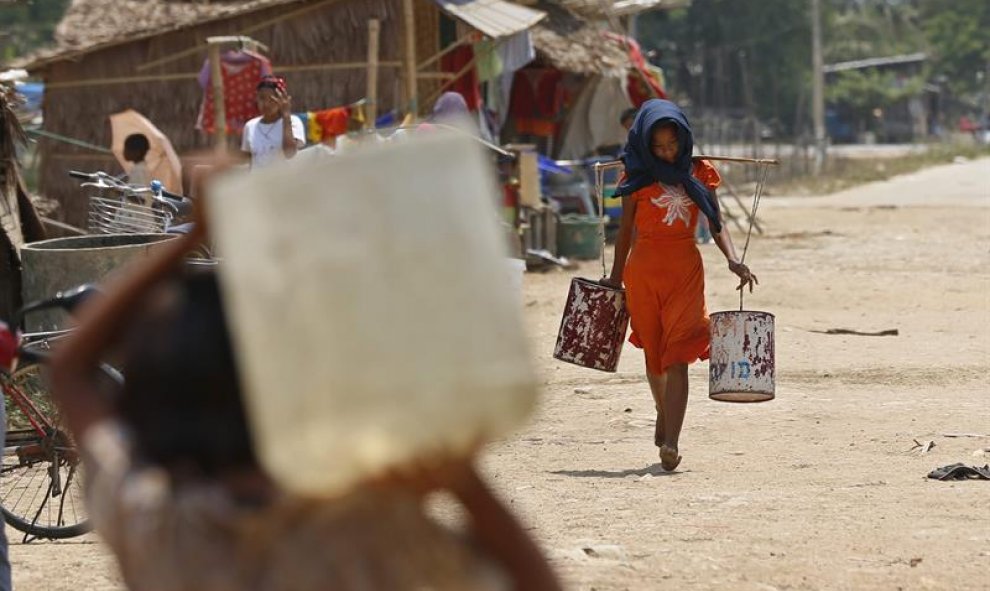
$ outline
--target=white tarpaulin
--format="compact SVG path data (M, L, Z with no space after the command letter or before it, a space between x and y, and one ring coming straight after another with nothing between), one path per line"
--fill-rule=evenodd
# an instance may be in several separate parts
M451 16L492 38L499 38L526 31L546 16L546 12L529 8L503 0L435 0Z
M557 158L565 160L585 158L599 146L621 144L625 142L626 134L620 123L621 114L632 106L625 89L624 79L605 77L597 77L589 82L572 107L572 112L561 138L561 148Z

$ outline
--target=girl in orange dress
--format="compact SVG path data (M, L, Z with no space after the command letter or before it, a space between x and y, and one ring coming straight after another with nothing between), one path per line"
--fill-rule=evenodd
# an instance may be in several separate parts
M625 174L616 193L622 196L622 216L611 276L602 280L603 284L618 288L624 283L633 332L629 341L644 350L648 379L657 410L655 438L663 469L671 471L679 464L678 443L686 409L688 393L688 364L708 358L710 341L709 324L704 297L704 268L694 237L699 215L706 215L715 242L728 260L729 270L740 278L739 290L758 283L756 278L737 256L728 230L724 228L715 192L722 179L709 161L692 159L693 139L689 123L681 110L671 101L654 99L644 103L634 121L623 156Z

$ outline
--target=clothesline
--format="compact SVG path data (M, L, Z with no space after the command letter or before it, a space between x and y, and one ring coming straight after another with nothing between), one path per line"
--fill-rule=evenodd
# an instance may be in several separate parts
M104 154L112 154L111 150L100 146L83 141L40 129L29 129L25 131L30 135L38 136L95 151Z

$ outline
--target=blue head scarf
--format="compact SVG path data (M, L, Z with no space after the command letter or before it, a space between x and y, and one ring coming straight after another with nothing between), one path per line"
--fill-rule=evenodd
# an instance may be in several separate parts
M617 188L616 195L629 195L642 188L658 182L670 185L682 185L690 198L707 217L713 233L719 233L722 227L717 204L709 189L693 176L693 137L689 122L679 107L669 100L651 99L642 104L629 132L627 144L621 156L625 166L626 178ZM666 122L676 123L679 152L674 163L668 163L654 156L652 149L652 136L657 126Z

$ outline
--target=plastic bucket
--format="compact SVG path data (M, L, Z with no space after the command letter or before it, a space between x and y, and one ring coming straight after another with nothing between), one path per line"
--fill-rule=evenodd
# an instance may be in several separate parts
M710 314L711 324L710 382L709 397L714 400L730 402L762 402L772 400L775 396L774 316L770 313L754 311L727 311Z
M602 240L600 233L600 219L592 216L567 215L562 217L558 223L557 232L558 255L577 259L592 260L601 256Z

